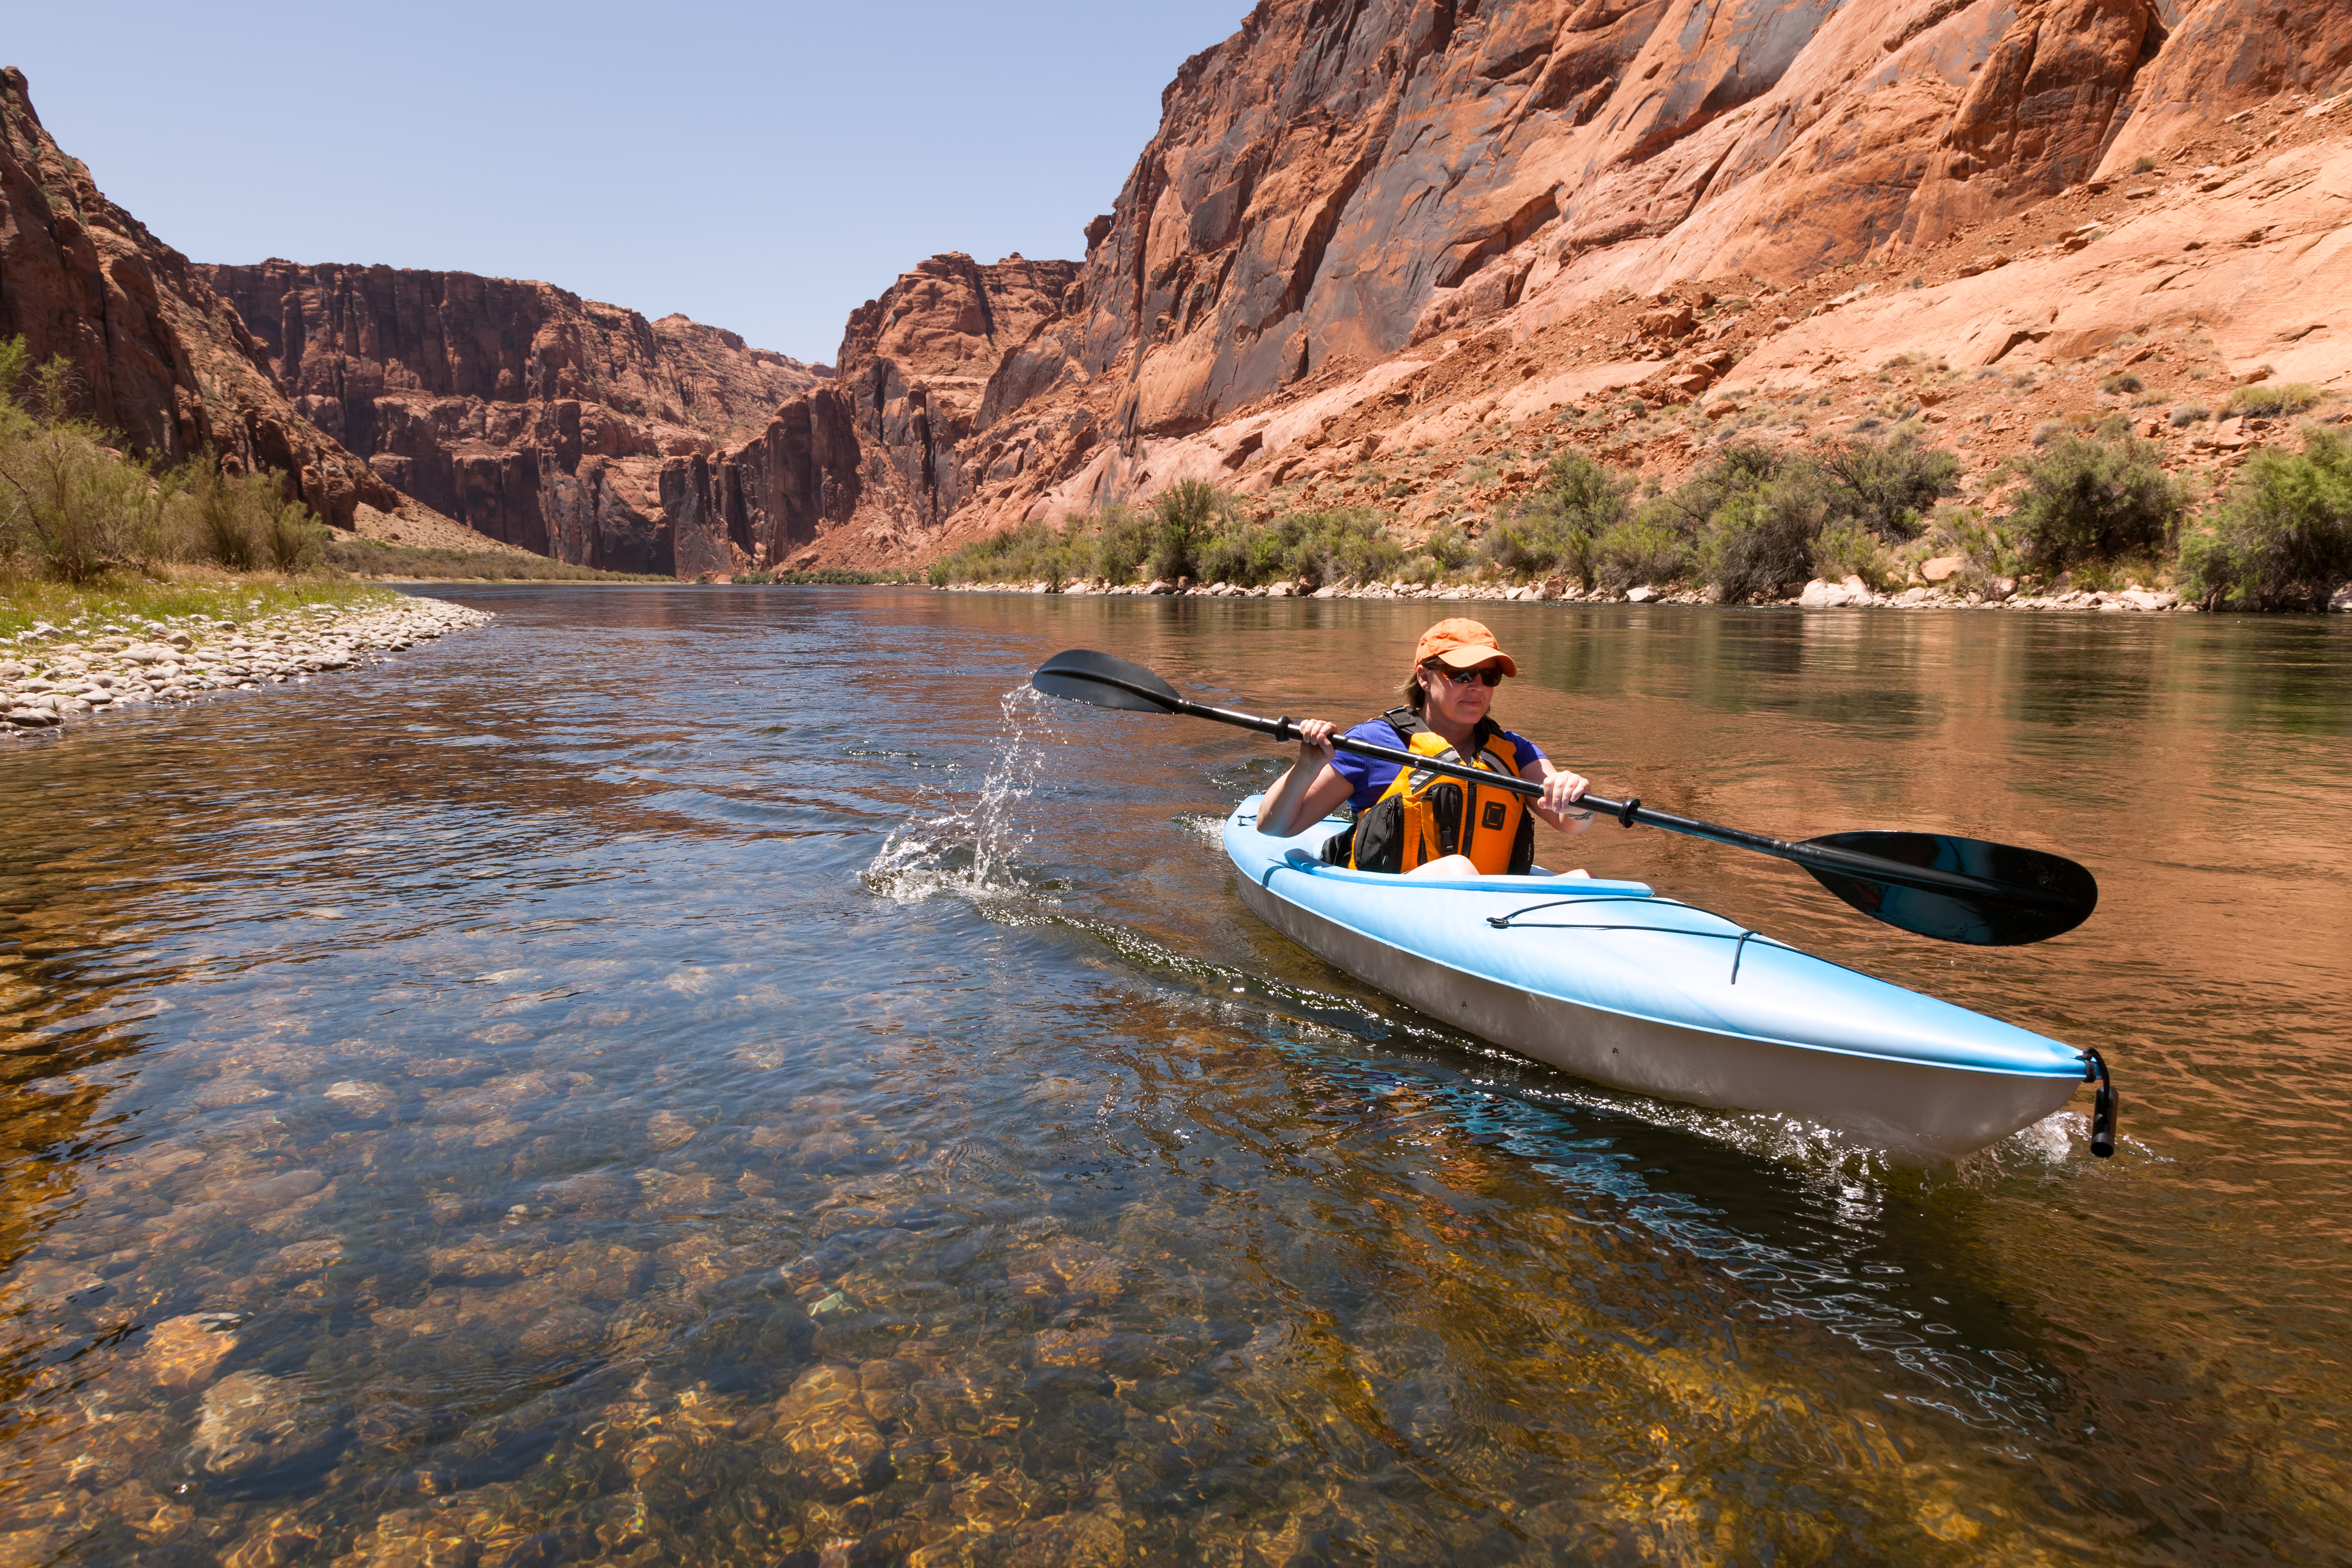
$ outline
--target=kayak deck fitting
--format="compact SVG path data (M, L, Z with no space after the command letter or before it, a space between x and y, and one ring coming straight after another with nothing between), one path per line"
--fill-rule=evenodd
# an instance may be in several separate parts
M1699 1106L1787 1115L1913 1165L1955 1158L1998 1141L2061 1109L2083 1082L2105 1076L2096 1052L2082 1051L1803 952L1636 883L1573 877L1493 876L1454 881L1362 872L1323 862L1318 851L1345 821L1331 817L1286 839L1256 831L1257 795L1234 810L1223 831L1246 905L1271 926L1351 975L1453 1026L1578 1076L1623 1091Z

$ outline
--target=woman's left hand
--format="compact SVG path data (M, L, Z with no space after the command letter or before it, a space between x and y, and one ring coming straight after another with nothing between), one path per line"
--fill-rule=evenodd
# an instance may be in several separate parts
M1589 789L1589 779L1572 771L1553 770L1545 778L1541 804L1544 809L1555 813L1567 813L1572 806Z

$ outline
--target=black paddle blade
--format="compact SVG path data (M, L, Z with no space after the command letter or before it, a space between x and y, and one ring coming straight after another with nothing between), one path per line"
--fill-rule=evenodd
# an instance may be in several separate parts
M2098 889L2091 873L2078 863L2055 854L1969 838L1917 832L1861 831L1822 836L1803 842L1874 855L1916 866L1958 873L2016 888L2016 896L1916 889L1872 880L1864 875L1805 866L1819 882L1849 904L1885 923L1928 937L1977 946L2018 946L2044 940L2080 925L2095 909Z
M1030 685L1047 695L1119 710L1155 713L1173 712L1183 700L1171 685L1147 668L1096 651L1075 649L1055 653L1033 675Z

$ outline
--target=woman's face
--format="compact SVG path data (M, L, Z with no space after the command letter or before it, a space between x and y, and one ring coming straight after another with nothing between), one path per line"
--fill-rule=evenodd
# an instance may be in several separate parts
M1492 704L1496 689L1476 678L1457 682L1449 678L1450 671L1441 664L1433 667L1423 667L1420 674L1428 708L1452 726L1471 727L1485 717ZM1471 674L1500 671L1499 663L1490 661Z

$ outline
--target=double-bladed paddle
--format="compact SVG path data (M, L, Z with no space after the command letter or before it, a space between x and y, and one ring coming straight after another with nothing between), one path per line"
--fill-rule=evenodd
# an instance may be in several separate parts
M1749 850L1799 864L1844 902L1883 922L1928 937L1979 946L2014 946L2044 940L2074 928L2091 915L2098 900L2095 880L2080 863L2043 852L1953 835L1903 831L1849 831L1793 842L1656 810L1633 800L1615 801L1587 794L1577 804L1632 827L1637 823ZM1048 695L1114 709L1202 717L1290 741L1299 738L1297 720L1262 716L1191 701L1149 669L1098 652L1071 649L1055 655L1032 677L1031 685ZM1335 735L1331 743L1339 749L1538 798L1542 787L1526 780Z

